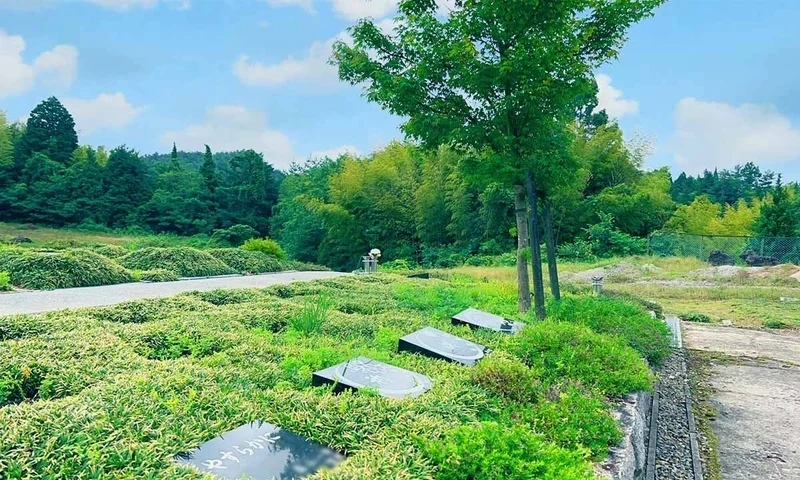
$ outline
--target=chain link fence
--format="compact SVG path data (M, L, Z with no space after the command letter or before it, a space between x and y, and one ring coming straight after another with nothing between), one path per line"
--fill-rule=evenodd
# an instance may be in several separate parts
M651 255L662 256L683 256L696 257L704 261L710 261L713 253L717 258L723 258L720 253L730 257L736 264L745 265L750 265L780 263L789 263L800 264L800 237L748 237L705 235L697 235L668 232L654 232L648 239L648 250Z

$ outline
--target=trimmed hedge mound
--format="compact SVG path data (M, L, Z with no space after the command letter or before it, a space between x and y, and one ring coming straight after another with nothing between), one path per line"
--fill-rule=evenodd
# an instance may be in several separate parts
M156 269L152 270L141 271L141 280L151 282L165 282L176 281L180 278L173 272L169 270L163 269Z
M109 258L112 259L117 259L123 257L131 251L123 247L115 245L96 245L98 246L87 247L94 252Z
M226 264L234 270L240 273L248 273L253 274L260 273L277 272L286 270L286 264L279 260L274 256L258 251L250 251L234 248L222 248L218 249L212 249L207 251L210 255Z
M87 250L79 249L50 252L33 251L18 249L0 250L0 271L8 272L13 285L24 288L42 290L76 287L106 285L130 282L134 279L127 270L104 256Z
M185 247L179 248L168 248L148 247L128 253L119 260L122 265L130 269L148 270L163 269L171 271L181 277L198 277L230 274L237 273L231 267L206 252L197 249Z

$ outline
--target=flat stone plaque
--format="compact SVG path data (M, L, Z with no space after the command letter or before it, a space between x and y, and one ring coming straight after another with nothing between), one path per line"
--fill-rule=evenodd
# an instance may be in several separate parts
M364 357L358 357L346 362L315 372L312 378L312 385L317 386L336 384L335 392L340 392L346 389L375 388L381 396L392 398L416 397L431 389L431 380L426 376Z
M236 480L244 477L259 480L282 480L301 479L313 474L323 468L333 468L346 458L338 452L268 423L260 422L251 422L206 442L193 451L176 456L175 460L179 463L193 466L203 472L225 479Z
M431 327L425 327L404 337L399 340L399 350L417 353L434 358L446 360L470 366L474 365L487 353L487 349L482 345L469 341L448 333Z
M479 328L484 328L506 333L518 333L524 327L524 323L515 321L497 315L470 308L459 313L452 317L452 325L468 325L474 329Z

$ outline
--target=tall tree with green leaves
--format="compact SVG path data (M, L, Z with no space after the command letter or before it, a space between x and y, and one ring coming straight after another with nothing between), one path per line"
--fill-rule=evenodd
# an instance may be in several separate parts
M206 188L210 193L214 193L217 187L216 166L209 146L205 144L205 151L202 164L200 168L200 173L204 180Z
M786 190L782 183L781 177L779 174L776 183L772 191L772 202L764 205L761 209L760 216L756 222L755 229L757 235L765 237L793 237L797 235L800 224L797 213L798 213L797 205L787 196Z
M384 32L371 20L366 18L350 29L352 45L342 41L335 43L333 59L342 80L364 86L365 98L406 119L401 129L409 136L432 148L445 143L474 155L476 174L511 187L524 185L527 196L534 279L534 294L537 316L544 317L544 300L540 250L539 199L562 184L569 182L577 168L568 155L553 155L566 147L566 127L596 92L593 69L617 55L629 26L649 15L665 0L564 0L548 2L537 0L457 0L454 9L444 18L435 0L400 0L392 32ZM524 306L524 292L520 290L520 306ZM520 262L518 270L527 268Z
M170 162L170 170L177 171L181 169L181 165L176 146L176 145L173 141L173 148L171 153Z
M16 152L16 162L20 168L33 153L41 153L45 155L51 160L66 166L70 163L73 152L78 146L78 137L76 132L74 119L68 111L56 97L50 97L37 105L31 112L27 122L27 126Z

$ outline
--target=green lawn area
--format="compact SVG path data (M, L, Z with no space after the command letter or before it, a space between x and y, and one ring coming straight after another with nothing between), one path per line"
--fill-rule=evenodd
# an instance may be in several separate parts
M70 244L105 244L123 246L140 241L143 239L155 237L146 235L127 235L86 231L64 228L50 228L41 226L0 222L0 239L10 240L15 237L25 237L31 239L33 243L27 244L20 244L20 246L32 246L37 247L54 242ZM178 242L179 237L163 237L173 239Z
M651 387L653 378L643 358L658 362L668 353L666 328L632 303L574 295L553 306L551 320L542 324L517 315L514 283L457 277L450 280L415 280L383 274L278 286L267 289L206 292L95 309L16 317L0 317L0 479L147 478L194 479L206 477L172 462L170 458L245 423L262 419L348 454L347 460L334 470L318 473L316 479L418 479L422 478L547 479L593 479L591 462L605 458L608 447L619 440L620 432L610 412L612 397ZM311 372L361 355L429 376L434 383L432 389L418 398L398 400L379 397L374 391L334 394L329 387L311 387ZM429 325L483 344L494 350L475 367L466 367L396 350L399 337ZM521 334L511 335L452 326L448 318L469 305L529 322Z

